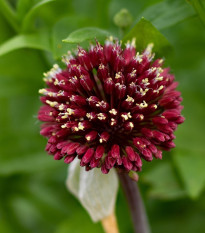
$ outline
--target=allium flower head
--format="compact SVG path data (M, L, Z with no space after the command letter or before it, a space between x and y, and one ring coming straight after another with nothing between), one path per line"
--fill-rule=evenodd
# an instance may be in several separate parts
M182 123L184 120L180 113L183 107L180 104L182 100L180 92L176 91L177 84L174 80L174 75L169 73L169 68L163 68L163 60L159 59L153 60L154 56L151 51L153 45L149 45L142 54L136 52L134 41L127 43L124 49L118 41L114 41L111 39L106 41L104 46L100 45L98 42L87 51L80 47L75 56L69 54L62 59L67 68L61 69L57 64L46 74L44 80L48 87L39 91L42 95L41 100L44 105L40 109L38 119L45 122L42 126L41 134L49 139L46 148L47 153L54 155L54 159L58 160L64 158L64 163L71 163L77 157L81 160L79 164L89 170L95 167L100 167L103 173L108 173L112 167L119 168L128 171L140 171L142 166L142 159L150 161L154 158L162 158L162 150L169 150L175 146L173 140L175 137L173 133L176 129L178 124Z

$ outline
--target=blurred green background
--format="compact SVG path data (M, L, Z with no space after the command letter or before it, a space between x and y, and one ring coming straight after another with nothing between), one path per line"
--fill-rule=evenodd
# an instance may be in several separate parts
M184 109L183 114L186 118L185 123L177 129L176 148L172 152L164 153L163 161L144 162L144 168L140 175L139 183L146 206L152 228L153 233L205 233L205 197L204 193L205 177L205 144L204 139L205 121L205 24L203 11L197 11L185 0L87 0L43 0L0 0L0 144L0 232L7 233L38 233L90 233L103 232L100 224L93 224L85 211L78 202L65 188L65 181L67 173L67 165L60 161L55 161L43 151L47 140L39 135L39 129L40 125L37 119L37 113L40 105L38 89L43 87L42 73L50 69L54 61L59 60L61 56L71 45L60 42L74 30L84 27L100 27L118 36L119 31L113 22L113 16L123 8L128 9L133 18L133 25L143 16L151 22L169 41L173 47L174 53L166 58L166 63L176 75L176 80L180 82L179 89L182 93ZM129 212L122 192L120 189L116 209L121 233L133 233ZM201 4L202 10L205 5L203 0Z

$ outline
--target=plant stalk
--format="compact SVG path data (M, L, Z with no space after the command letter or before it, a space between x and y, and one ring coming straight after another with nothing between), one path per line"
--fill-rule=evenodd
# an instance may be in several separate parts
M128 174L124 173L118 173L121 183L123 189L128 202L129 208L130 208L131 216L135 233L149 233L151 232L149 226L147 217L143 202L141 197L137 183L128 176Z

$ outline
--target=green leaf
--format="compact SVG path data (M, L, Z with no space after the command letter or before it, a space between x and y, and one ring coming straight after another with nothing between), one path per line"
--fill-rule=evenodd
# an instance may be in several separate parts
M1 217L0 222L0 231L6 233L12 233L11 229L10 228L10 224Z
M174 199L184 197L186 193L180 185L177 179L177 177L172 166L167 160L166 162L162 162L160 163L142 176L142 180L147 183L151 185L151 187L148 193L151 197L163 199Z
M156 55L163 56L164 56L172 50L172 48L170 44L166 38L147 20L145 18L141 18L141 20L125 35L123 39L123 43L125 43L129 40L132 40L134 37L136 40L136 46L137 50L141 51L145 49L149 43L153 43L154 45L154 49L152 50L158 54Z
M202 1L200 0L188 0L189 3L190 1L190 3L194 8L198 15L205 27L205 8Z
M49 156L44 152L39 152L35 153L32 153L22 156L19 157L6 159L5 156L0 157L0 161L1 165L0 170L0 175L9 175L17 173L34 173L38 171L44 171L49 169L53 169L59 166L65 167L65 165L61 163L62 164L56 163L56 162L53 158Z
M13 28L17 33L19 30L19 26L16 13L12 8L9 2L5 0L0 0L0 12L5 18L8 22Z
M17 2L16 11L19 21L23 21L23 19L25 16L29 11L32 7L33 5L33 1L29 0L18 0Z
M57 230L56 229L55 233L78 233L80 232L89 233L93 232L102 233L104 232L100 223L94 224L93 223L86 214L87 213L82 212L82 210L80 210L73 215L72 215L61 223ZM80 225L79 222L79 218L80 220Z
M7 40L9 38L14 35L14 33L11 27L10 28L8 22L6 22L6 21L0 13L0 27L1 31L0 36L0 44Z
M96 38L99 41L101 41L105 39L106 37L110 36L110 33L104 30L98 28L90 27L86 27L88 28L83 28L75 31L70 34L67 38L62 41L65 42L70 43L74 43L76 44L81 43L87 41L94 41Z
M44 0L37 3L37 4L33 6L30 10L25 16L23 20L22 26L22 30L25 31L26 31L30 28L31 22L36 12L38 12L40 8L46 4L50 3L51 2L56 1L54 0Z
M200 151L189 149L191 150L180 150L178 149L174 155L174 160L179 173L191 198L196 198L201 194L205 187L205 174L204 170L205 158L204 153L205 155L205 151Z
M77 29L77 28L81 28L92 24L92 21L88 18L84 16L85 17L81 17L76 15L72 15L61 19L62 20L57 21L57 23L53 26L52 31L52 52L55 58L57 59L62 57L62 55L66 54L68 50L73 50L71 49L76 48L76 44L63 43L62 40L64 38L70 33L71 33ZM65 29L66 27L66 31Z
M143 11L140 15L146 18L150 21L151 21L154 26L159 30L167 28L176 24L195 15L195 13L193 9L189 6L185 0L165 0L150 6Z
M46 34L27 34L23 35L19 35L12 38L1 45L0 46L0 56L4 55L15 50L23 48L28 48L44 50L50 51L50 42Z

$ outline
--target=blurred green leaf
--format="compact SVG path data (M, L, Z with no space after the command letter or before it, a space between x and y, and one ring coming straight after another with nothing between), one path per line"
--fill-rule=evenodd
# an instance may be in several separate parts
M16 158L10 157L12 158L8 158L5 156L1 156L0 159L1 166L0 169L0 175L10 175L16 173L33 173L41 170L42 171L46 169L50 169L59 166L60 164L53 160L53 158L48 156L44 151L44 153L40 151L39 153L31 153L19 156L16 156Z
M199 0L188 0L189 3L190 1L190 3L194 8L198 15L205 27L205 8L203 4L204 1L202 0L203 1Z
M4 220L1 216L0 220L0 231L6 233L12 233L11 229L10 228L9 224L6 220L5 222L5 218ZM1 215L1 212L0 214Z
M147 20L145 18L141 18L141 20L126 34L122 40L123 40L123 43L125 43L129 40L132 40L134 37L136 40L136 47L138 51L141 51L145 49L149 43L153 43L154 45L153 51L157 53L158 55L162 56L166 56L172 49L171 45L170 44L166 38Z
M9 2L5 0L0 0L0 12L5 18L8 22L13 28L17 33L19 30L19 22L18 22L16 13L12 8Z
M204 189L205 187L205 174L204 170L205 158L204 153L205 155L205 151L201 151L193 150L191 148L188 150L179 150L179 149L175 151L174 158L176 165L176 166L181 177L191 198L195 198L199 196Z
M38 12L39 9L46 4L50 3L51 2L56 1L54 0L44 0L37 3L37 4L33 6L25 16L22 23L22 31L26 31L31 28L31 23L34 16L36 12Z
M63 221L59 227L55 232L56 233L73 233L86 232L86 233L90 232L102 233L104 232L100 223L93 223L89 218L84 212L80 210L78 212L71 216L67 219ZM80 225L79 222L79 218L80 220Z
M148 193L151 197L163 199L174 199L183 197L187 194L186 193L180 185L176 175L172 166L169 162L165 162L159 161L162 163L160 163L153 168L151 169L142 176L142 180L147 183L151 185L151 187Z
M28 48L44 50L50 51L51 50L50 46L50 42L49 39L46 34L28 34L24 35L18 35L14 37L0 45L0 56L4 55L15 50L23 48Z
M9 25L7 21L5 20L1 14L0 15L0 28L2 33L0 33L0 44L7 40L9 38L14 35L14 33L12 29Z
M19 20L20 21L22 21L25 16L29 11L32 8L33 4L34 1L32 0L19 0L17 1L16 10L17 12L16 13Z
M105 39L106 37L110 36L110 33L104 30L98 28L86 27L88 28L83 28L75 31L71 33L70 34L67 38L63 40L63 42L70 43L74 43L76 44L81 43L85 41L95 41L96 38L99 41L101 41Z
M95 27L106 28L109 24L109 13L108 11L111 0L84 0L86 1L79 0L75 0L71 2L74 8L75 15L77 16L77 15L81 17L89 17L91 20L89 27L93 26ZM84 28L86 26L85 24Z
M73 15L61 19L53 26L52 31L52 52L55 58L57 59L61 57L63 55L67 53L67 51L73 49L71 48L76 48L76 44L63 43L62 40L64 38L70 33L78 28L80 28L87 25L92 25L92 21L90 18L79 16ZM66 31L65 29L66 27Z
M195 13L191 7L189 6L185 0L164 0L166 1L161 1L158 3L152 5L145 9L140 15L146 18L151 21L154 26L159 30L167 28L176 24L195 15Z

